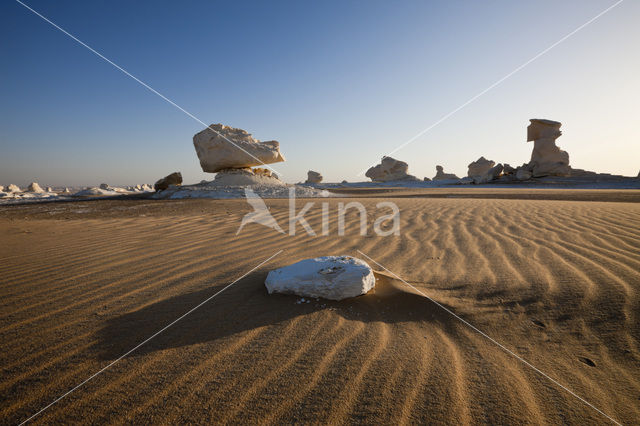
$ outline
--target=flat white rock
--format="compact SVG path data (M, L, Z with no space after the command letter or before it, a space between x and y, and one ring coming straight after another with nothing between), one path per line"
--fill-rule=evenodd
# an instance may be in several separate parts
M375 276L370 266L362 260L349 256L327 256L310 259L306 259L285 267L270 271L265 282L269 294L274 293L292 294L304 297L321 298L333 300L340 300L365 294L375 286Z

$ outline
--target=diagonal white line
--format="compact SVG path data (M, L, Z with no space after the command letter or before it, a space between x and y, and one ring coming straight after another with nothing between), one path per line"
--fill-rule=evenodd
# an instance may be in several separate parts
M169 328L199 308L220 294L275 257L285 250L280 250L226 286L222 289L206 299L202 302L146 339L119 357L85 380L53 401L49 404L19 424L22 425L30 421L52 406L108 369L127 356Z
M190 117L207 128L208 128L245 153L266 167L275 172L281 177L283 174L277 171L253 155L219 132L214 129L185 109L135 76L100 53L41 14L26 4L19 0L15 0L21 5L63 33L117 69L144 87L164 100Z
M623 2L625 0L619 0L604 10L557 41L495 82L491 85L474 96L453 110L443 116L431 125L400 145L384 156L390 156L400 150L420 137L446 120L456 113L470 104L503 82L536 60L569 38ZM369 167L373 167L375 163L370 166L362 170L357 176L362 176Z
M467 321L462 318L446 307L430 297L423 292L400 277L358 249L357 252L364 256L371 261L383 269L408 286L420 293L420 294L455 318L475 331L496 345L501 349L523 363L555 384L609 420L617 425L621 426L623 425L578 395L574 392L551 377L512 351Z

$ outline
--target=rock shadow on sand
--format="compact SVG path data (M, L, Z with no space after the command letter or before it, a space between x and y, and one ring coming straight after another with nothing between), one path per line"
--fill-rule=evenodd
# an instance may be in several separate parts
M389 324L407 322L426 322L435 323L445 330L452 331L455 320L434 303L403 284L378 274L376 287L366 295L337 302L323 299L312 299L308 302L300 303L300 297L296 296L275 294L269 295L264 285L267 273L259 272L248 276L206 303L128 355L134 357L162 350L215 341L258 328L286 323L296 317L308 315L321 310L330 310L346 319L365 322L384 322ZM98 332L97 341L94 347L101 359L112 360L121 356L213 295L223 287L217 286L172 297L108 320L105 326Z

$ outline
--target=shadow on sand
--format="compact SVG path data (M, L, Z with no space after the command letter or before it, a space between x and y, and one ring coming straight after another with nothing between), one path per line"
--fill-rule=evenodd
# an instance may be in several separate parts
M366 322L381 321L388 323L415 322L423 321L439 323L444 329L450 330L456 320L431 301L400 282L378 274L376 288L366 295L337 302L321 299L312 299L310 303L297 303L301 297L275 294L269 295L264 285L266 273L258 272L248 276L206 303L134 351L128 356L137 356L160 350L213 341L256 328L283 323L296 317L327 309L347 319ZM172 297L137 310L108 320L106 326L98 332L98 342L94 348L102 359L109 360L119 357L156 333L219 291L223 287L216 287Z

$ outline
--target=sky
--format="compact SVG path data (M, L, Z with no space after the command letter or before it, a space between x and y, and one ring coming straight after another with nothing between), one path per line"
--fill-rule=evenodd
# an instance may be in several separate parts
M427 1L219 2L23 0L28 5L207 124L220 123L247 130L260 140L278 140L287 162L271 165L289 183L304 181L308 170L319 171L328 182L368 180L361 172L615 3L611 0L521 1ZM15 1L0 2L0 184L72 186L150 183L174 171L181 171L186 184L214 177L201 171L191 137L206 127L118 70ZM640 1L626 0L479 97L391 156L409 163L409 174L434 177L436 165L464 177L468 164L481 156L516 166L529 161L533 144L525 142L529 118L546 118L562 122L563 134L556 143L569 153L573 168L636 176L640 168Z

